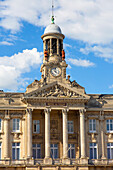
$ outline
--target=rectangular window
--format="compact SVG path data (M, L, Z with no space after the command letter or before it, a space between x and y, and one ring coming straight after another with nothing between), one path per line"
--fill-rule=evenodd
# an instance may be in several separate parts
M38 120L33 120L33 133L40 133L40 121Z
M58 158L58 144L51 144L50 148L51 150L51 158L55 159Z
M107 158L109 159L113 159L113 143L107 143Z
M90 133L94 132L93 133L96 132L96 120L94 119L90 119L89 122L89 132L92 132Z
M89 150L90 148L90 159L97 159L97 144L95 143L90 143Z
M34 159L40 159L41 157L41 144L33 144L33 155Z
M2 145L0 141L0 160L1 158L1 145Z
M106 124L107 132L113 132L113 119L108 119L107 121L106 119Z
M20 158L20 143L12 143L12 159L15 160L19 160Z
M75 158L75 145L73 144L68 144L68 157L71 158Z
M13 119L13 131L16 132L20 131L20 119Z
M68 133L70 134L74 133L74 130L73 121L68 121Z
M2 119L0 119L0 131L2 131Z

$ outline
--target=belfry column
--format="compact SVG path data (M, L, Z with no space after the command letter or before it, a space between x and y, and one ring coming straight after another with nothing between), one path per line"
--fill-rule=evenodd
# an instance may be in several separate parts
M62 162L66 164L70 164L70 160L68 158L68 135L67 122L67 112L70 111L66 108L65 107L62 111L63 119L63 158Z
M5 134L4 139L4 157L5 159L9 159L9 118L10 120L9 115L7 110L5 113L4 126L4 130Z
M32 158L32 109L27 109L27 136L28 134L27 139L27 156L28 158Z
M57 53L59 56L59 39L57 39Z
M47 164L52 164L52 159L50 157L50 113L51 109L52 108L48 107L44 110L45 114L45 154L44 163Z
M85 147L86 149L85 140L85 118L84 117L85 109L81 110L79 110L80 114L80 137L81 151L81 156L79 157L83 158L86 158L86 152Z
M51 56L53 51L52 48L52 38L50 38L50 56Z

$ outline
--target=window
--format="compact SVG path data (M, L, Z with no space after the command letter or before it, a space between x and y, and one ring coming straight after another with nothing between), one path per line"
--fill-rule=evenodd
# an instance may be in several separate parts
M89 132L96 132L96 120L94 119L90 119L89 122Z
M33 144L33 155L34 159L38 159L41 158L41 144Z
M97 159L97 144L95 143L90 143L90 159Z
M12 143L12 159L15 160L19 160L20 158L20 143Z
M2 145L0 141L0 160L1 158L1 145Z
M33 123L33 132L36 133L40 133L40 121L38 120L34 120Z
M107 158L109 159L113 159L113 143L107 143Z
M0 119L0 131L2 131L2 119Z
M71 133L69 134L74 133L73 121L68 121L68 133Z
M13 119L13 131L15 132L20 131L20 119Z
M68 157L71 158L75 158L75 145L73 144L68 144Z
M51 144L50 149L51 147L51 158L55 159L58 158L58 144Z
M111 119L110 119L106 120L107 133L108 132L113 132L113 120Z

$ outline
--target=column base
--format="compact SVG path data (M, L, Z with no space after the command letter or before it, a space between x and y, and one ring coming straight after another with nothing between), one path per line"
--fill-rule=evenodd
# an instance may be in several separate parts
M10 165L10 158L4 157L5 166L6 165Z
M34 165L34 159L32 157L28 157L26 161L28 163L26 164Z
M63 158L62 161L63 164L70 165L71 161L69 158Z
M53 163L53 162L52 158L44 158L43 163L48 165L52 165Z
M108 159L104 156L102 156L101 159L105 160Z
M88 159L90 158L85 157L81 157L80 160L80 164L87 165L88 163Z

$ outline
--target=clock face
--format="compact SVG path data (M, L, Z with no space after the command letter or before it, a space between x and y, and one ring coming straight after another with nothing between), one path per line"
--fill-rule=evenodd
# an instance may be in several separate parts
M55 67L51 69L51 74L54 76L59 76L61 72L61 69L59 67Z

